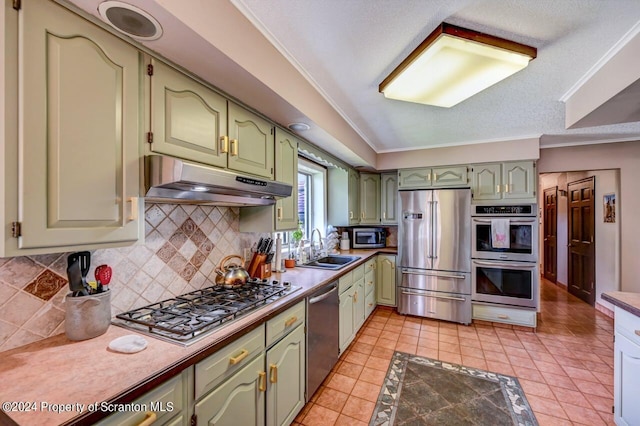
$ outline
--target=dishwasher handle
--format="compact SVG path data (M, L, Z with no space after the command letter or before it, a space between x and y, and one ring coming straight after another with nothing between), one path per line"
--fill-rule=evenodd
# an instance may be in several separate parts
M337 286L332 286L334 287L330 290L318 296L309 299L309 304L314 304L319 302L328 298L331 294L332 293L337 291Z

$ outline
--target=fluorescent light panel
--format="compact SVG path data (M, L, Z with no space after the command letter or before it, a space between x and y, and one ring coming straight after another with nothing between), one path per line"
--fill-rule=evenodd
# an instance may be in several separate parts
M535 48L485 34L443 23L390 74L379 86L379 90L388 98L443 107L451 107L519 71L525 68L532 59L536 57L537 52Z

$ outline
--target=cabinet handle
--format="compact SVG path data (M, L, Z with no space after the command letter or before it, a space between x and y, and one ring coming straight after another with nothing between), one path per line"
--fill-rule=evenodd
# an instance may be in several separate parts
M386 220L386 212L383 212L383 220Z
M635 330L635 334L638 336L640 336L640 330Z
M428 173L427 176L427 181L431 181L431 173Z
M277 209L277 220L281 221L282 219L282 209L283 208L279 207Z
M220 149L221 153L228 153L229 151L229 140L228 136L221 136L220 138L220 142L221 144Z
M353 303L357 303L357 300L358 294L359 293L355 292L353 298Z
M157 419L157 414L154 412L148 411L145 414L145 419L136 426L148 426L154 423Z
M361 213L361 218L364 219L365 219L365 213L363 210Z
M273 364L270 364L270 377L269 379L270 383L277 383L278 377L278 369L277 365Z
M131 204L130 205L130 210L128 218L128 222L136 221L138 218L138 213L139 207L138 209L139 198L137 197L131 197L126 201Z
M233 156L238 156L238 149L239 141L236 139L232 139L230 140L231 146L231 151L230 155Z
M259 372L259 391L263 391L262 392L266 391L266 372L262 371L264 372Z
M501 192L500 190L501 186L502 185L496 185L496 191L497 193Z
M373 306L373 303L369 303L368 306L371 307Z
M294 324L298 319L297 316L294 316L290 318L285 322L285 328L290 326Z
M432 178L433 178L433 181L436 181L437 179L437 175L434 171Z
M349 214L349 219L353 219L353 211L350 211Z
M373 283L374 282L370 281L369 280L368 285L373 285Z
M229 359L229 363L232 365L234 365L238 363L247 357L249 353L249 351L245 349L242 349L241 353L237 356L236 357L232 357Z
M504 314L500 314L496 316L500 319L508 319L509 317L509 316Z

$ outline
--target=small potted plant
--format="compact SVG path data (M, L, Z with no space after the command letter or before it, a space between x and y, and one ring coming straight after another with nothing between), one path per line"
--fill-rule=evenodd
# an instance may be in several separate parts
M290 240L289 254L288 259L285 259L285 267L290 268L294 267L295 265L296 252L298 248L303 237L303 232L300 227L301 224L299 222L297 230L291 232L289 242Z

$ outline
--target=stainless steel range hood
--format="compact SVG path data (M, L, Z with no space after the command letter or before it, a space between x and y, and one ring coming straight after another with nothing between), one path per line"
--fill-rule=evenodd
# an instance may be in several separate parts
M153 202L202 204L229 206L261 206L275 204L276 199L291 196L292 186L288 184L239 174L162 155L148 155L144 160L146 200Z

